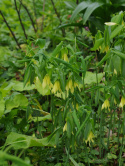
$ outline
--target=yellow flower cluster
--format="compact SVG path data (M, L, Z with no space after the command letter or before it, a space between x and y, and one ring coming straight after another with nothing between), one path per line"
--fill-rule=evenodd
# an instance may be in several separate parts
M70 90L72 94L74 92L74 88L78 87L79 89L79 87L78 83L74 82L73 84L73 81L71 79L67 82L66 87L66 91L68 92Z
M89 147L90 145L90 143L95 141L93 140L94 136L94 135L92 131L89 133L88 139L87 137L87 139L86 141L85 139L86 145L88 141L89 143Z
M59 97L61 97L65 98L66 96L65 97L65 92L62 92L60 82L59 80L55 81L55 83L53 84L51 83L50 76L47 74L46 74L43 80L42 84L42 88L50 88L48 89L52 91L51 92L55 94ZM67 97L69 95L69 91L72 93L74 93L74 89L77 87L78 87L80 91L79 84L77 83L72 81L72 79L70 79L67 83L65 89L67 92Z

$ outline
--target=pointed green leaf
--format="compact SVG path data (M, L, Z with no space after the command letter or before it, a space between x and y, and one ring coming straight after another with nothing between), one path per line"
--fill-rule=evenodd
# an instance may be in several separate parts
M5 102L2 98L2 100L0 100L0 119L4 113L5 106Z
M57 45L52 54L52 57L55 57L60 51L62 49L63 41L61 41L59 45Z
M73 9L75 9L76 5L76 3L74 2L68 1L64 1L64 2L68 8Z
M24 88L29 79L31 75L31 65L27 65L29 66L27 67L24 75Z
M111 55L111 51L109 49L107 53L97 65L98 68L100 65L102 65L102 63L106 61Z
M84 15L83 18L84 23L83 21L83 23L84 25L94 10L103 5L103 3L95 2L91 4L90 4L86 10Z
M112 39L117 35L119 34L117 33L121 33L120 32L123 28L125 26L122 25L120 25L116 27L111 34L110 39Z
M125 54L117 50L112 50L112 52L121 58L125 59Z
M88 2L81 2L75 9L73 12L72 16L71 17L71 21L73 21L76 16L83 10L89 6L91 4Z
M101 39L96 40L94 46L91 50L92 51L97 51L95 50L99 49L99 46L100 48L104 41L104 38L99 38Z

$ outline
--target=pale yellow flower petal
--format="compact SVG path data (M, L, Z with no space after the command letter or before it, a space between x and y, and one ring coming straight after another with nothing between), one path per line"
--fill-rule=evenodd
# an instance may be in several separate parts
M102 105L102 109L105 109L103 108L107 109L108 108L109 109L110 108L110 104L108 99L106 99Z
M121 101L119 107L123 109L123 108L125 104L125 98L123 97L122 96Z
M89 133L88 139L87 137L87 139L86 141L85 139L86 145L88 141L89 143L89 147L90 145L90 143L95 141L93 140L94 136L94 135L92 131Z
M67 131L67 122L66 122L63 128L63 132Z

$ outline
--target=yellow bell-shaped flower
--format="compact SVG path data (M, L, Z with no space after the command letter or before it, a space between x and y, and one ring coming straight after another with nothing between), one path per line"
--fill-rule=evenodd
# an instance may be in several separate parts
M69 60L67 54L64 54L64 61L68 62Z
M67 122L66 122L63 128L63 132L67 131Z
M102 109L105 109L103 108L110 110L109 107L110 109L110 104L108 99L106 99L102 105Z
M89 147L90 145L90 143L95 141L93 140L94 136L94 135L92 131L89 133L88 139L87 137L87 139L86 141L85 139L86 145L88 141L89 143Z
M51 83L49 75L45 75L44 79L43 79L42 87L45 88L48 85L50 87L52 83ZM50 88L50 89L52 89Z
M54 94L58 92L58 91L61 92L62 92L60 86L60 82L58 81L57 80L54 84L52 91L53 94L54 92Z
M67 93L70 89L71 93L75 92L74 91L74 88L72 80L70 79L67 83L66 88Z
M122 96L121 101L119 107L123 109L123 108L125 104L125 98L123 97Z

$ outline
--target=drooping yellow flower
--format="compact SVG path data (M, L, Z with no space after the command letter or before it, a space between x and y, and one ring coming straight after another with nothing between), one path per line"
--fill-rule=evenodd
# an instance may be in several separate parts
M74 88L76 88L76 87L80 90L79 84L76 82L74 82Z
M109 49L109 46L105 46L105 47L102 51L102 53L106 52L107 53Z
M54 93L58 92L62 92L60 86L60 82L58 81L57 80L54 84L53 88L52 89L52 93L56 94Z
M122 96L121 101L119 107L123 109L123 108L125 104L125 98L123 97Z
M89 143L89 147L90 145L90 143L95 141L93 140L94 136L94 135L92 131L89 133L88 139L87 137L87 139L86 141L85 139L86 145L88 141Z
M67 93L70 89L71 93L75 92L74 91L74 88L72 80L70 79L67 83L66 88Z
M51 87L51 85L53 83L51 83L49 75L45 75L45 77L44 77L42 85L44 89L47 85L50 87ZM52 88L50 88L50 89L51 89Z
M114 100L114 104L117 105L117 102L115 98Z
M76 106L76 110L78 110L79 106L77 102Z
M110 110L109 107L110 107L109 100L107 98L102 105L102 109L105 109L103 108L107 109L107 107L109 111Z
M114 74L117 75L117 72L115 68L114 70Z
M31 60L35 65L38 64L38 63L39 62L34 59Z
M66 122L63 128L63 132L67 131L67 122Z
M64 54L64 61L68 62L69 60L67 54Z

